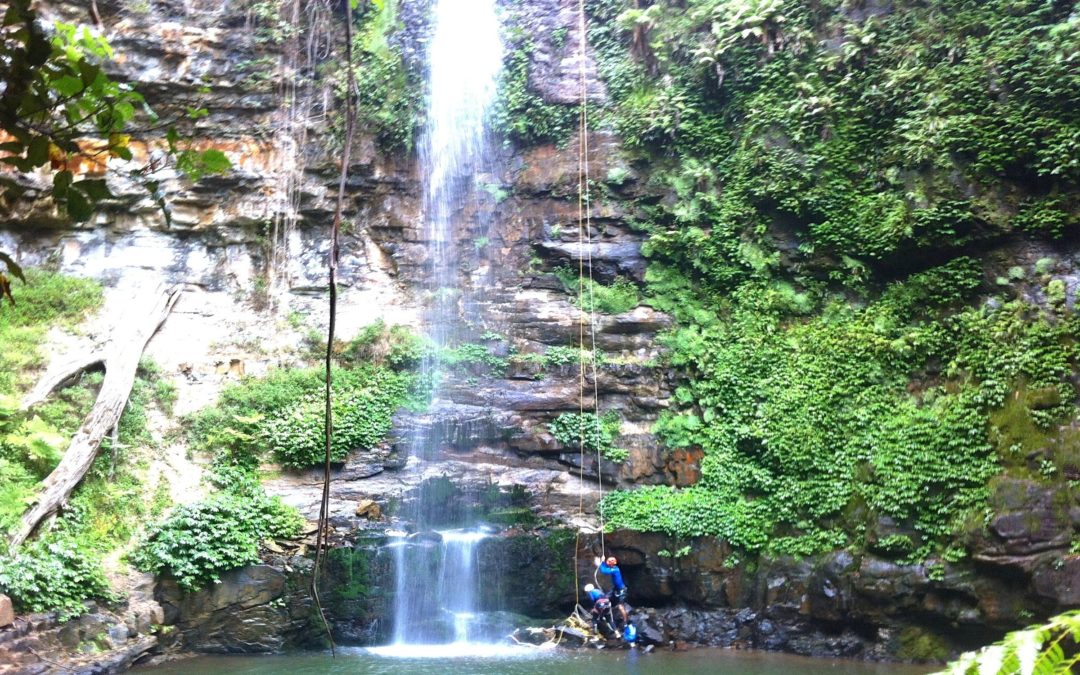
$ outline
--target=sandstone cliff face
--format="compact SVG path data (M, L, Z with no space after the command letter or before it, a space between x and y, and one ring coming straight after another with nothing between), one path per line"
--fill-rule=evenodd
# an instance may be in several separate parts
M235 166L228 175L191 182L170 169L161 172L171 216L168 220L143 187L123 178L128 165L110 159L109 185L115 195L88 224L67 223L50 203L44 182L13 208L0 235L0 245L25 265L52 265L65 272L98 278L107 285L107 303L121 304L132 286L179 282L189 289L147 351L180 385L180 415L211 403L222 385L240 376L294 363L305 332L326 325L325 268L338 167L332 136L313 107L301 148L294 121L298 105L286 105L282 87L289 76L286 46L260 39L260 20L240 3L154 3L135 9L124 3L102 3L105 30L120 56L113 65L115 78L135 83L162 116L198 100L209 112L204 118L179 123L197 147L222 149ZM481 249L476 269L463 270L463 285L487 283L465 335L499 332L518 353L542 353L547 346L576 346L584 316L551 271L591 255L598 281L619 274L641 280L644 270L639 235L631 231L618 198L606 198L594 207L591 250L580 248L576 232L578 147L573 143L516 153L506 149L499 174L481 177L457 224L456 243L463 250ZM341 249L339 335L347 338L375 320L418 325L429 249L422 235L421 188L415 153L385 154L362 128L351 161L346 203L353 209ZM593 406L592 379L581 389L576 366L543 374L527 367L514 367L504 377L480 377L446 391L447 406L427 419L404 419L400 439L414 424L440 423L460 442L446 445L455 476L500 474L515 464L544 471L549 483L580 462L576 452L560 447L545 427L557 414ZM586 457L585 472L613 481L662 481L665 464L648 429L667 399L667 374L655 365L655 335L669 320L646 306L620 316L598 316L597 347L621 364L600 367L596 385L601 410L619 410L626 432L619 442L633 453L623 466ZM563 104L576 101L578 68L572 39L556 47L542 40L531 77L546 99ZM423 471L396 481L336 484L338 515L349 516L351 495L398 493L423 478ZM543 36L560 27L576 35L569 4L550 2L527 6L526 20ZM591 139L589 169L597 176L624 165L616 138L598 134ZM425 25L422 5L408 7L397 40L423 46ZM306 480L283 479L279 491L299 506L308 507L316 500ZM373 457L356 459L367 466L396 466L410 450L402 443L389 464ZM482 248L475 240L481 218L496 223ZM135 165L158 152L153 139L136 148ZM61 6L53 10L60 19L85 20L76 8ZM590 63L589 96L603 99L603 90ZM473 471L478 452L495 463L485 472ZM404 50L412 67L421 67L422 49ZM496 185L508 196L496 198L480 188ZM315 96L328 96L318 81L310 87ZM473 430L464 436L452 429L466 426Z

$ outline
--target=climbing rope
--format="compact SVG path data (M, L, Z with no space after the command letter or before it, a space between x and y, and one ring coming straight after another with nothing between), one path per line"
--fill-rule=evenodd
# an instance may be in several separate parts
M311 592L313 600L324 625L331 649L332 656L336 657L336 647L329 624L319 598L318 583L324 547L328 544L328 524L333 428L332 401L332 382L333 346L335 337L337 298L336 272L338 267L340 230L354 129L354 94L355 88L352 52L352 3L347 1L344 5L345 11L345 59L348 81L346 96L346 128L336 206L330 233L330 250L328 256L329 311L327 343L325 358L325 409L324 413L325 445L324 473L316 540L316 549L312 577Z
M579 417L579 483L584 485L586 414L585 398L587 386L587 375L591 375L593 427L598 433L601 427L596 357L596 331L591 226L591 205L590 184L586 56L587 48L586 16L584 0L578 0L578 21L579 41L578 48L580 109L579 116L578 171L578 249L579 253L578 306L581 313L579 321ZM575 539L574 561L575 575L575 598L580 607L580 580L576 558L580 545L580 528ZM606 557L605 529L602 503L598 510L600 529L600 557ZM601 471L601 448L597 443L596 460L598 488L603 495L603 479ZM584 517L584 494L579 492L579 521ZM589 366L584 358L586 339L586 320L588 324ZM592 576L598 585L596 570Z

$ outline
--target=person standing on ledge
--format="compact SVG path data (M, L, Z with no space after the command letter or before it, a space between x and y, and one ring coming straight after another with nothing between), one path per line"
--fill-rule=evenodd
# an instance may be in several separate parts
M601 573L608 575L611 579L613 588L610 597L614 600L622 619L622 626L628 624L628 611L626 600L627 588L625 584L615 556L608 556L606 560L600 557L595 557L594 562Z

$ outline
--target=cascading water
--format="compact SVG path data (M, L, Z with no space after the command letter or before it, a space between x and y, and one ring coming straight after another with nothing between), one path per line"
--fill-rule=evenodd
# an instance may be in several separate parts
M480 184L492 171L492 151L484 121L494 99L503 53L495 0L436 0L433 9L433 33L429 48L429 100L425 132L420 151L423 168L430 307L426 317L428 335L438 350L452 344L470 308L483 287L484 274L473 272L467 285L461 282L461 271L467 254L475 255L475 247L455 245L461 237L485 237L488 219L476 196ZM480 530L462 529L424 532L441 520L423 500L424 490L411 515L420 534L399 539L391 547L395 555L396 585L393 648L398 654L415 656L434 648L438 654L475 653L468 645L489 644L502 637L478 610L477 546L486 535ZM423 459L434 455L432 427L421 426L411 443L414 453ZM436 357L424 363L425 376L434 378L433 410L440 405ZM464 265L477 271L480 264Z
M434 298L428 318L429 335L438 348L449 345L462 318L459 309L464 291L459 276L462 252L454 242L468 199L476 194L477 178L491 171L493 162L490 141L485 122L489 108L494 101L503 54L495 0L436 0L433 10L433 34L428 53L428 79L429 101L420 157L425 173L424 209L428 247L429 288ZM474 237L486 237L486 220L481 212L471 232Z

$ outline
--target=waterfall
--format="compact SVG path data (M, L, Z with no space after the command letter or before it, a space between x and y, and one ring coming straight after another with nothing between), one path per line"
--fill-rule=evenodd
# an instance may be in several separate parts
M491 144L485 125L486 114L494 100L503 54L495 0L436 0L433 10L433 33L428 52L428 101L425 130L420 147L420 157L424 173L424 198L425 236L428 246L428 284L433 297L427 323L430 336L438 348L449 345L455 337L454 327L462 318L458 309L465 304L462 295L472 290L461 287L459 275L463 255L476 252L471 245L463 252L455 243L455 234L462 232L461 221L471 196L474 201L479 177L492 170ZM469 232L475 237L486 236L487 219L481 214Z
M471 318L468 308L483 290L484 275L473 273L463 283L462 268L477 269L476 248L468 238L485 237L490 213L485 214L476 195L493 168L493 148L484 122L495 95L503 53L495 0L435 0L428 56L428 103L425 131L419 148L424 180L424 238L427 248L427 290L431 298L425 319L427 334L434 344L436 356L424 360L425 377L435 377L433 408L439 403L437 350L453 344L460 332L455 328ZM492 642L504 636L484 627L490 625L478 608L479 587L477 549L486 534L478 529L455 529L432 532L424 531L443 521L437 505L425 503L422 495L411 514L419 534L400 538L392 545L396 575L393 648L405 655L417 655L417 648L459 648ZM419 427L411 445L422 460L435 454L436 437L431 427Z

